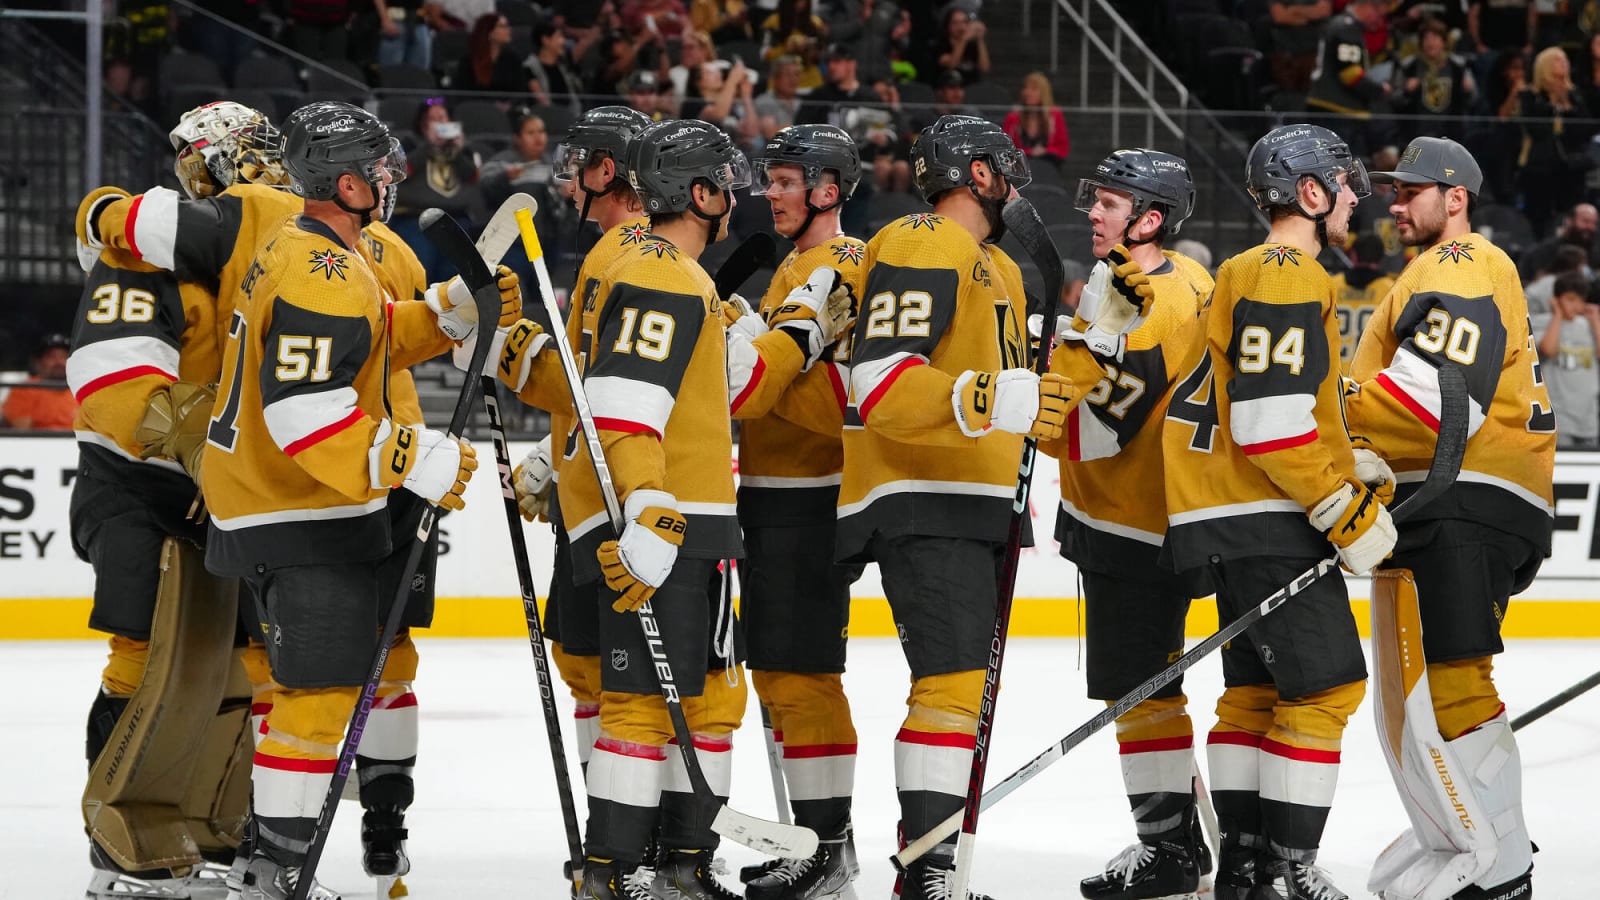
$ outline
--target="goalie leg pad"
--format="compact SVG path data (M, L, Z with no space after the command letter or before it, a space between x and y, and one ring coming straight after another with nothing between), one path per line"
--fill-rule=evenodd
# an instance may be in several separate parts
M1260 750L1260 791L1263 825L1269 848L1278 857L1308 864L1314 862L1336 788L1343 730L1365 694L1364 682L1353 682L1301 698L1277 701L1273 727L1263 739Z
M381 808L404 811L414 799L413 771L418 747L417 698L412 689L418 666L418 653L410 634L406 632L398 635L387 660L378 691L357 754L357 772L361 805L367 809Z
M162 544L159 564L161 575L149 643L115 640L106 680L125 685L138 656L147 656L140 678L110 737L93 764L82 800L84 822L90 835L119 867L133 871L197 864L199 850L182 808L195 778L207 768L202 765L208 728L217 718L234 659L232 649L236 616L236 583L207 573L201 550L191 543L169 538ZM234 735L242 725L234 718Z
M1219 700L1216 710L1218 720L1208 736L1207 757L1211 792L1224 844L1251 848L1264 846L1260 796L1260 746L1273 721L1273 709L1278 699L1276 690L1269 684L1227 686Z
M656 827L668 757L668 742L673 732L662 696L605 691L601 699L600 729L586 775L589 815L586 827L586 853L593 858L614 859L630 865L642 861L645 847Z
M985 673L984 669L915 678L908 703L909 711L895 740L895 769L902 824L907 834L923 834L963 808L974 748Z
M780 743L781 765L796 823L814 829L824 840L843 835L849 823L858 738L851 717L850 709L839 674L756 671L752 676L763 705L771 711L775 742Z
M1140 704L1117 720L1116 725L1122 776L1140 838L1154 840L1166 833L1185 827L1194 808L1193 779L1194 764L1193 725L1186 711L1186 698L1181 695L1175 697L1153 698Z

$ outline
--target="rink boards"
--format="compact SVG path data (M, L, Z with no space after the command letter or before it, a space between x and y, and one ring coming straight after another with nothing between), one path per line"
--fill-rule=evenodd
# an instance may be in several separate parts
M68 436L0 438L0 638L63 639L95 636L86 626L93 573L72 551L66 513L78 456L75 442ZM1507 637L1600 637L1600 531L1595 526L1600 507L1600 452L1560 454L1555 473L1555 547L1533 586L1511 602L1504 627ZM459 637L510 637L527 635L498 485L487 466L467 488L467 508L442 520L438 607L432 635ZM1018 576L1012 628L1013 636L1071 636L1079 633L1081 620L1076 567L1059 557L1052 536L1059 494L1055 461L1042 457L1034 478L1033 529L1040 546L1024 550ZM860 636L887 636L895 632L874 566L855 584L851 633ZM548 587L554 551L547 524L525 526L537 591L541 599ZM1197 636L1215 629L1215 610L1210 601L1196 601L1188 627ZM1357 621L1366 632L1368 581L1348 578ZM528 445L512 445L512 459L519 460ZM479 459L489 462L489 447L484 446Z

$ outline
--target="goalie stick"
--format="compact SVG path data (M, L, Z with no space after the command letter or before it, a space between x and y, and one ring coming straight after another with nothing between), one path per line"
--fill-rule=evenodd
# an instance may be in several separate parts
M1079 744L1145 700L1202 659L1236 637L1339 565L1335 554L1320 561L1254 607L1182 655L1168 667L1149 678L983 794L982 807L987 809L1032 779ZM1392 519L1398 525L1437 498L1455 482L1466 449L1469 399L1464 373L1454 364L1446 364L1438 370L1441 399L1440 427L1433 460L1425 480L1409 498L1394 509ZM900 871L962 826L961 815L953 815L926 834L909 843L890 859Z
M529 643L535 666L537 683L558 791L569 857L563 871L574 886L581 885L583 854L574 795L554 691L550 661L537 605L535 588L513 482L513 467L497 394L497 380L492 374L481 374L482 392L495 454L499 481L525 617ZM526 193L515 194L502 204L480 236L476 248L486 265L495 267L521 233L515 213L525 208L531 217L538 205Z
M1534 722L1587 692L1600 684L1600 672L1597 672L1538 705L1511 721L1511 727L1513 731L1519 730Z
M713 279L719 298L726 300L752 275L760 269L774 265L775 241L771 235L764 232L756 232L744 240L720 266Z
M815 853L818 841L816 833L807 827L764 820L732 809L714 795L700 765L668 661L663 659L654 666L678 743L680 754L697 800L716 811L710 828L716 833L766 854L791 858L807 858ZM621 536L625 523L622 510L565 329L558 326L551 333L573 401L574 410L591 458L613 532ZM518 211L517 219L529 260L533 264L542 301L553 322L562 323L539 239L529 213ZM647 601L637 609L638 619L650 642L662 646L652 605Z
M1037 440L1030 436L1024 438L1008 535L997 590L997 605L963 812L960 816L960 834L957 840L951 896L965 899L976 848L976 834L993 729L999 681L1007 641L1024 526L1027 517L1033 469L1037 455ZM1018 196L1006 203L1001 214L1006 228L1015 237L1042 274L1044 282L1043 310L1046 321L1054 321L1065 278L1064 266L1043 221L1030 202ZM1042 335L1032 363L1038 375L1048 372L1052 332ZM1024 342L1027 338L1024 323L1018 322Z
M411 591L411 583L424 552L437 515L437 506L426 504L393 601L378 642L377 651L359 696L308 847L306 858L293 891L292 900L307 900L344 786L354 764L359 744L376 698L376 693ZM458 223L436 207L424 211L419 219L424 235L455 265L472 294L480 323L498 320L500 300L493 276ZM458 439L470 413L476 382L470 375L464 379L446 432L451 439ZM490 341L477 341L473 349L469 372L481 372L490 348Z

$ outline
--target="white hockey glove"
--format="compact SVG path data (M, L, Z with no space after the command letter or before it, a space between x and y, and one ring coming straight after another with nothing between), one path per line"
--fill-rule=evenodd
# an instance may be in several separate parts
M1029 315L1027 319L1027 328L1030 336L1037 339L1041 336L1043 325L1043 314L1035 313ZM1071 323L1072 319L1070 315L1057 315L1054 333L1054 338L1060 339L1066 336L1071 329Z
M676 498L667 492L641 489L632 491L625 502L626 525L620 539L602 542L597 553L606 585L621 596L612 604L616 612L634 611L647 601L671 573L686 530L687 520L678 512Z
M952 402L957 423L963 434L969 437L980 437L992 430L1028 435L1037 439L1048 440L1059 436L1066 418L1066 400L1070 382L1061 375L1049 373L1042 377L1027 369L1014 368L993 372L964 371L956 380L952 393Z
M1081 331L1073 328L1069 325L1065 332L1058 335L1064 340L1082 342L1087 349L1099 356L1121 362L1126 350L1126 334L1107 332L1097 324L1090 324L1087 329Z
M769 323L770 327L784 332L794 339L807 359L801 371L807 371L820 357L824 349L840 337L855 313L856 301L850 286L837 271L829 267L818 267L808 277L807 281L790 292L780 306L772 313Z
M519 509L524 519L530 522L537 520L546 521L550 495L554 483L551 453L551 436L546 434L526 455L513 471L513 484Z
M1391 505L1396 492L1396 478L1390 466L1372 450L1361 448L1353 448L1355 464L1354 472L1357 479L1374 492L1380 502L1387 506Z
M457 275L448 281L430 285L424 293L424 301L436 315L440 330L453 341L462 342L475 334L478 322L478 315L472 292ZM501 311L498 327L507 328L521 316L521 299L518 275L502 264L495 272L496 285L501 297Z
M1308 519L1313 527L1326 533L1345 568L1357 575L1367 574L1389 556L1397 539L1397 532L1387 508L1381 503L1373 490L1352 481L1346 483L1308 510Z
M721 306L725 329L728 333L740 335L750 340L754 340L770 330L768 325L753 309L745 298L736 293L724 300Z
M369 469L373 489L403 487L434 504L447 509L461 509L464 505L463 493L472 473L478 466L475 451L467 441L453 439L441 431L395 424L389 420L382 420L369 453Z
M1106 259L1096 264L1080 297L1079 307L1071 328L1063 337L1070 340L1081 340L1092 351L1101 356L1121 360L1126 346L1126 336L1143 324L1154 296L1154 287L1137 263L1133 262L1126 247L1119 244L1109 252Z

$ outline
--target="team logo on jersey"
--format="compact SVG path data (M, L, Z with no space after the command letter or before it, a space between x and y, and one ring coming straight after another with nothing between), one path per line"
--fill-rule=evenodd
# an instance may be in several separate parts
M649 235L649 230L645 225L638 223L633 223L623 227L621 234L622 244L625 246L641 242Z
M909 226L914 230L925 227L930 231L943 222L943 217L929 213L914 213L907 216L902 220L901 227Z
M325 280L330 281L336 275L343 280L345 279L345 270L348 264L346 255L328 249L323 251L311 251L309 261L311 265L310 273L314 275L320 272L324 274Z
M1439 256L1438 262L1442 263L1447 259L1453 262L1459 262L1463 258L1469 261L1474 261L1469 251L1473 249L1471 244L1453 240L1435 249Z
M864 259L864 246L850 243L841 243L833 247L832 251L836 256L836 261L841 264L847 262L858 264Z
M1281 268L1286 262L1299 266L1299 258L1301 251L1295 248L1283 245L1276 245L1264 248L1262 265L1275 261Z
M642 244L641 252L647 254L653 252L658 259L664 256L673 260L677 259L678 251L675 246L661 239L654 239Z

